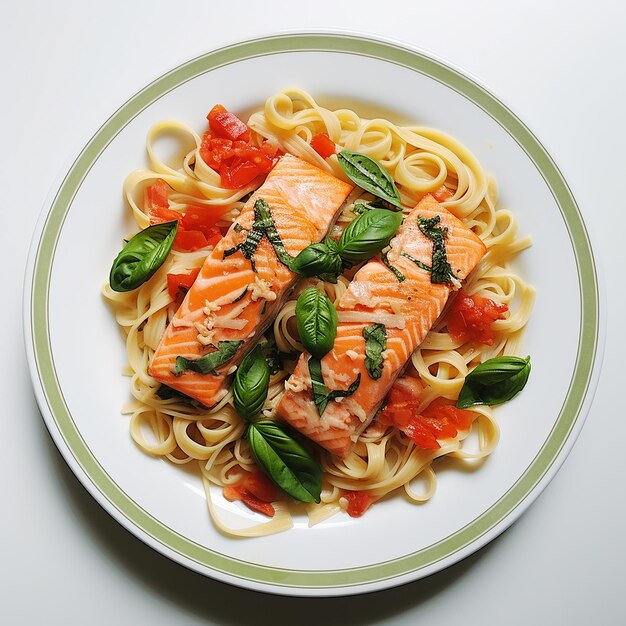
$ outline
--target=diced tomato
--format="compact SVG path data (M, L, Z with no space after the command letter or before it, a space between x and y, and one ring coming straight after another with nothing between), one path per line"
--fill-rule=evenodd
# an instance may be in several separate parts
M494 339L494 333L492 325L495 320L504 319L508 309L507 305L498 303L478 295L469 295L461 289L457 294L447 315L446 320L448 331L455 340L464 342L473 341L488 345L493 345Z
M429 404L427 408L417 413L423 388L419 379L409 376L405 376L397 380L392 387L387 397L386 406L378 417L378 421L384 425L393 425L413 441L419 447L423 449L437 449L441 447L438 440L443 439L455 438L460 430L466 430L470 428L475 414L471 411L458 409L450 399L438 398Z
M267 502L274 502L277 498L277 487L267 475L260 471L254 471L247 476L244 481L245 488L262 501Z
M269 156L259 148L245 144L242 146L233 145L233 152L235 156L243 161L248 161L257 166L261 173L268 173L274 165L274 159ZM240 142L235 142L236 144Z
M223 492L224 497L230 501L240 500L250 509L266 515L270 517L274 517L275 509L271 503L276 499L277 490L274 484L261 472L257 471L248 475L241 481L233 485L224 487Z
M161 179L157 179L153 184L146 187L144 191L144 209L149 215L153 210L160 209L168 209L168 197L169 187L165 181Z
M196 268L187 273L177 274L171 273L167 275L167 284L168 290L172 298L177 302L181 302L187 292L193 284L198 275L200 268Z
M367 491L344 491L342 495L348 501L347 512L351 517L361 517L374 501L374 497Z
M401 431L415 443L419 447L423 449L437 449L441 447L434 435L421 420L421 416L417 415L401 428Z
M336 145L329 137L326 133L321 133L314 136L311 140L310 145L322 158L326 159L336 152Z
M253 162L240 159L235 159L231 165L223 163L220 167L219 171L222 186L227 189L241 189L250 183L262 174L260 168Z
M438 189L431 194L437 202L444 202L451 199L453 195L444 184Z
M199 230L209 237L213 235L220 230L214 226L229 209L227 206L217 206L207 207L195 205L188 205L182 220L182 226L188 230Z
M245 123L221 105L217 104L212 109L207 116L211 130L215 135L233 141L237 140L248 141L250 137L250 133L249 129Z
M459 430L465 430L469 429L473 421L475 414L471 411L457 408L452 401L444 398L436 398L421 414L426 418L433 418L441 422L447 422L452 424ZM455 436L456 434L450 436Z
M194 251L206 247L208 244L208 239L201 231L195 230L178 229L174 243L174 248L180 251Z

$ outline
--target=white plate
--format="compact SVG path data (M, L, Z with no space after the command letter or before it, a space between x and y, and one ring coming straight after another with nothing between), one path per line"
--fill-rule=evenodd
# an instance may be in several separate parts
M97 132L77 158L45 210L33 242L25 292L25 327L32 377L43 416L57 446L76 475L108 512L143 541L176 561L214 578L257 590L298 595L342 595L385 588L420 578L455 562L482 546L511 524L546 485L564 459L582 425L597 377L602 333L596 269L586 230L575 202L556 166L536 138L506 107L474 81L438 61L394 44L335 33L276 36L231 46L190 61L153 82L122 106ZM518 215L522 233L532 233L535 245L519 261L519 272L537 288L536 306L524 340L524 353L532 354L533 372L524 392L496 412L502 429L500 446L476 472L442 471L435 499L423 506L411 505L400 496L377 504L360 520L340 515L310 530L302 519L288 532L260 539L238 540L220 535L210 523L200 479L191 473L141 453L129 438L127 418L120 415L120 407L128 398L128 380L119 375L125 360L123 343L110 311L100 296L101 287L130 222L121 198L121 183L129 171L145 163L145 132L158 120L175 117L203 131L206 112L216 100L242 113L259 106L269 94L292 84L310 91L321 103L344 104L443 129L465 143L498 180L502 203ZM237 504L223 504L229 514L253 516Z

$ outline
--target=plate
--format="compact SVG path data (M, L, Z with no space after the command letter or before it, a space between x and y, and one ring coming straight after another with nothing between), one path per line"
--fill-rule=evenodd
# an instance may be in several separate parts
M32 246L25 290L25 332L32 378L43 417L59 450L83 484L115 519L153 548L180 563L211 577L255 590L296 595L344 595L387 588L426 576L467 556L508 527L538 495L562 463L582 425L597 378L602 333L596 265L583 219L565 181L544 147L508 108L470 77L431 57L397 44L350 35L328 34L289 34L240 43L190 60L145 87L104 123L79 154L44 209ZM128 420L119 411L128 396L128 380L120 375L125 359L123 342L100 290L130 219L121 199L121 185L128 171L145 164L145 136L152 123L167 118L179 119L202 131L206 112L217 100L242 113L256 108L271 94L287 86L300 86L324 104L352 106L367 116L375 110L393 118L441 128L466 144L498 181L501 202L517 214L522 234L532 233L535 245L518 260L518 270L537 290L536 306L524 338L523 351L532 355L533 373L524 393L497 411L502 441L488 460L473 472L442 470L436 497L424 506L411 505L399 496L377 504L360 520L339 515L310 530L302 519L287 533L242 541L223 536L211 525L200 479L190 472L140 453L128 435ZM249 515L235 503L226 511L236 515Z

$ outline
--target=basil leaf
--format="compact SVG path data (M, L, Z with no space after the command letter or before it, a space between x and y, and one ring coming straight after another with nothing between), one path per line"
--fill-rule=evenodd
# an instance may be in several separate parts
M111 288L117 292L125 292L134 290L151 278L154 274L165 261L171 249L178 227L178 220L150 226L133 236L114 260L110 273L109 280Z
M511 399L523 389L527 382L531 368L529 356L524 359L516 356L503 356L493 358L479 365L467 375L457 402L457 408L467 408L471 406L483 404L491 406L503 403Z
M433 242L431 273L431 283L440 284L450 282L453 277L452 269L447 260L447 256L445 244L445 239L447 235L447 228L438 227L441 216L437 215L431 218L426 219L418 216L418 224L421 232Z
M275 422L268 420L264 420L248 424L247 437L252 452L258 464L273 481L288 494L295 499L304 502L314 502L319 503L322 483L322 474L321 467L310 454L296 440L291 437Z
M314 276L318 276L327 282L336 283L338 275L343 271L343 262L337 251L335 242L332 242L335 248L334 250L327 242L312 244L303 249L293 260L290 267L291 270L300 275L309 277ZM328 243L333 240L327 240Z
M177 376L181 375L184 371L189 370L202 374L216 374L216 368L224 364L234 356L240 346L244 340L228 340L226 341L220 341L216 351L207 354L197 359L188 359L181 356L177 356L175 364L174 373Z
M362 335L365 340L365 352L366 356L365 361L365 365L369 375L372 379L377 380L382 376L383 368L383 359L382 352L386 349L387 341L386 327L383 324L377 323L371 326L363 328Z
M314 402L318 410L318 414L322 416L327 406L328 402L336 398L343 397L348 397L355 393L359 386L361 377L360 372L350 386L345 390L337 390L329 391L324 383L321 365L321 361L313 356L308 361L309 374L312 382L312 389Z
M393 212L383 209L372 209L353 220L343 232L338 244L340 257L351 263L357 263L371 258L388 245L402 222L403 217L401 212Z
M257 345L243 360L236 372L233 385L233 404L238 414L243 418L249 420L260 412L267 397L269 385L270 369L264 355L261 345Z
M363 154L347 150L344 150L338 153L338 162L346 174L355 184L376 196L388 202L397 207L402 208L400 194L392 178L387 171L371 158Z
M296 304L296 321L300 339L308 351L316 358L321 358L332 349L337 331L338 317L334 306L327 296L315 288L311 287L301 293Z
M402 272L392 265L388 259L387 253L383 253L381 256L381 261L395 276L399 282L403 282L406 278L402 273Z

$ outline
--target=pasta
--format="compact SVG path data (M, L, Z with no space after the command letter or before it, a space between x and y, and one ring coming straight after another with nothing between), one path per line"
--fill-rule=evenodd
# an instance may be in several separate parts
M469 370L495 356L519 354L522 333L531 313L535 290L511 269L511 260L531 244L529 237L518 237L518 224L512 212L497 206L496 182L486 174L472 153L455 139L438 130L420 126L398 126L385 119L364 119L349 109L328 110L301 89L289 88L274 95L248 119L254 145L264 142L346 179L335 155L323 159L311 146L311 139L323 132L339 147L365 154L380 163L398 184L405 213L425 195L445 187L449 192L442 204L481 238L488 250L464 284L466 294L478 294L509 308L509 316L494 322L495 340L491 346L454 339L446 329L444 313L412 357L409 370L425 384L418 411L424 410L437 398L457 399ZM293 524L288 502L280 502L273 520L243 528L229 528L221 519L211 486L223 487L236 484L244 472L252 472L257 465L243 436L246 425L234 409L231 391L210 409L172 397L158 395L160 384L147 373L151 359L176 308L167 286L167 274L182 274L201 266L211 247L191 251L172 251L157 272L136 290L120 293L105 285L103 291L125 336L132 399L122 411L130 416L130 435L142 450L176 464L196 463L205 487L210 514L219 530L244 537L283 531ZM352 453L344 459L322 452L323 486L320 503L305 506L312 526L347 508L346 492L365 491L376 500L401 489L411 502L422 503L430 499L436 491L436 457L455 457L459 463L476 463L487 457L498 443L499 429L490 406L473 407L473 426L435 450L422 449L400 431L374 421L359 439ZM224 189L219 174L201 159L202 136L179 121L163 121L150 128L147 139L148 168L131 172L124 184L124 195L140 229L151 223L142 201L145 188L161 178L170 187L169 210L184 212L190 204L216 212L216 227L228 227L237 217L247 196L259 185L255 180L239 189ZM355 270L349 270L334 284L315 278L301 279L271 324L277 348L284 353L304 351L295 329L296 299L310 285L324 291L333 303L339 302ZM272 375L262 416L273 418L295 361L284 360L284 368ZM348 198L330 236L336 239L355 217L355 200L373 198L357 187ZM181 155L167 163L159 158L154 144L165 135L178 137Z

